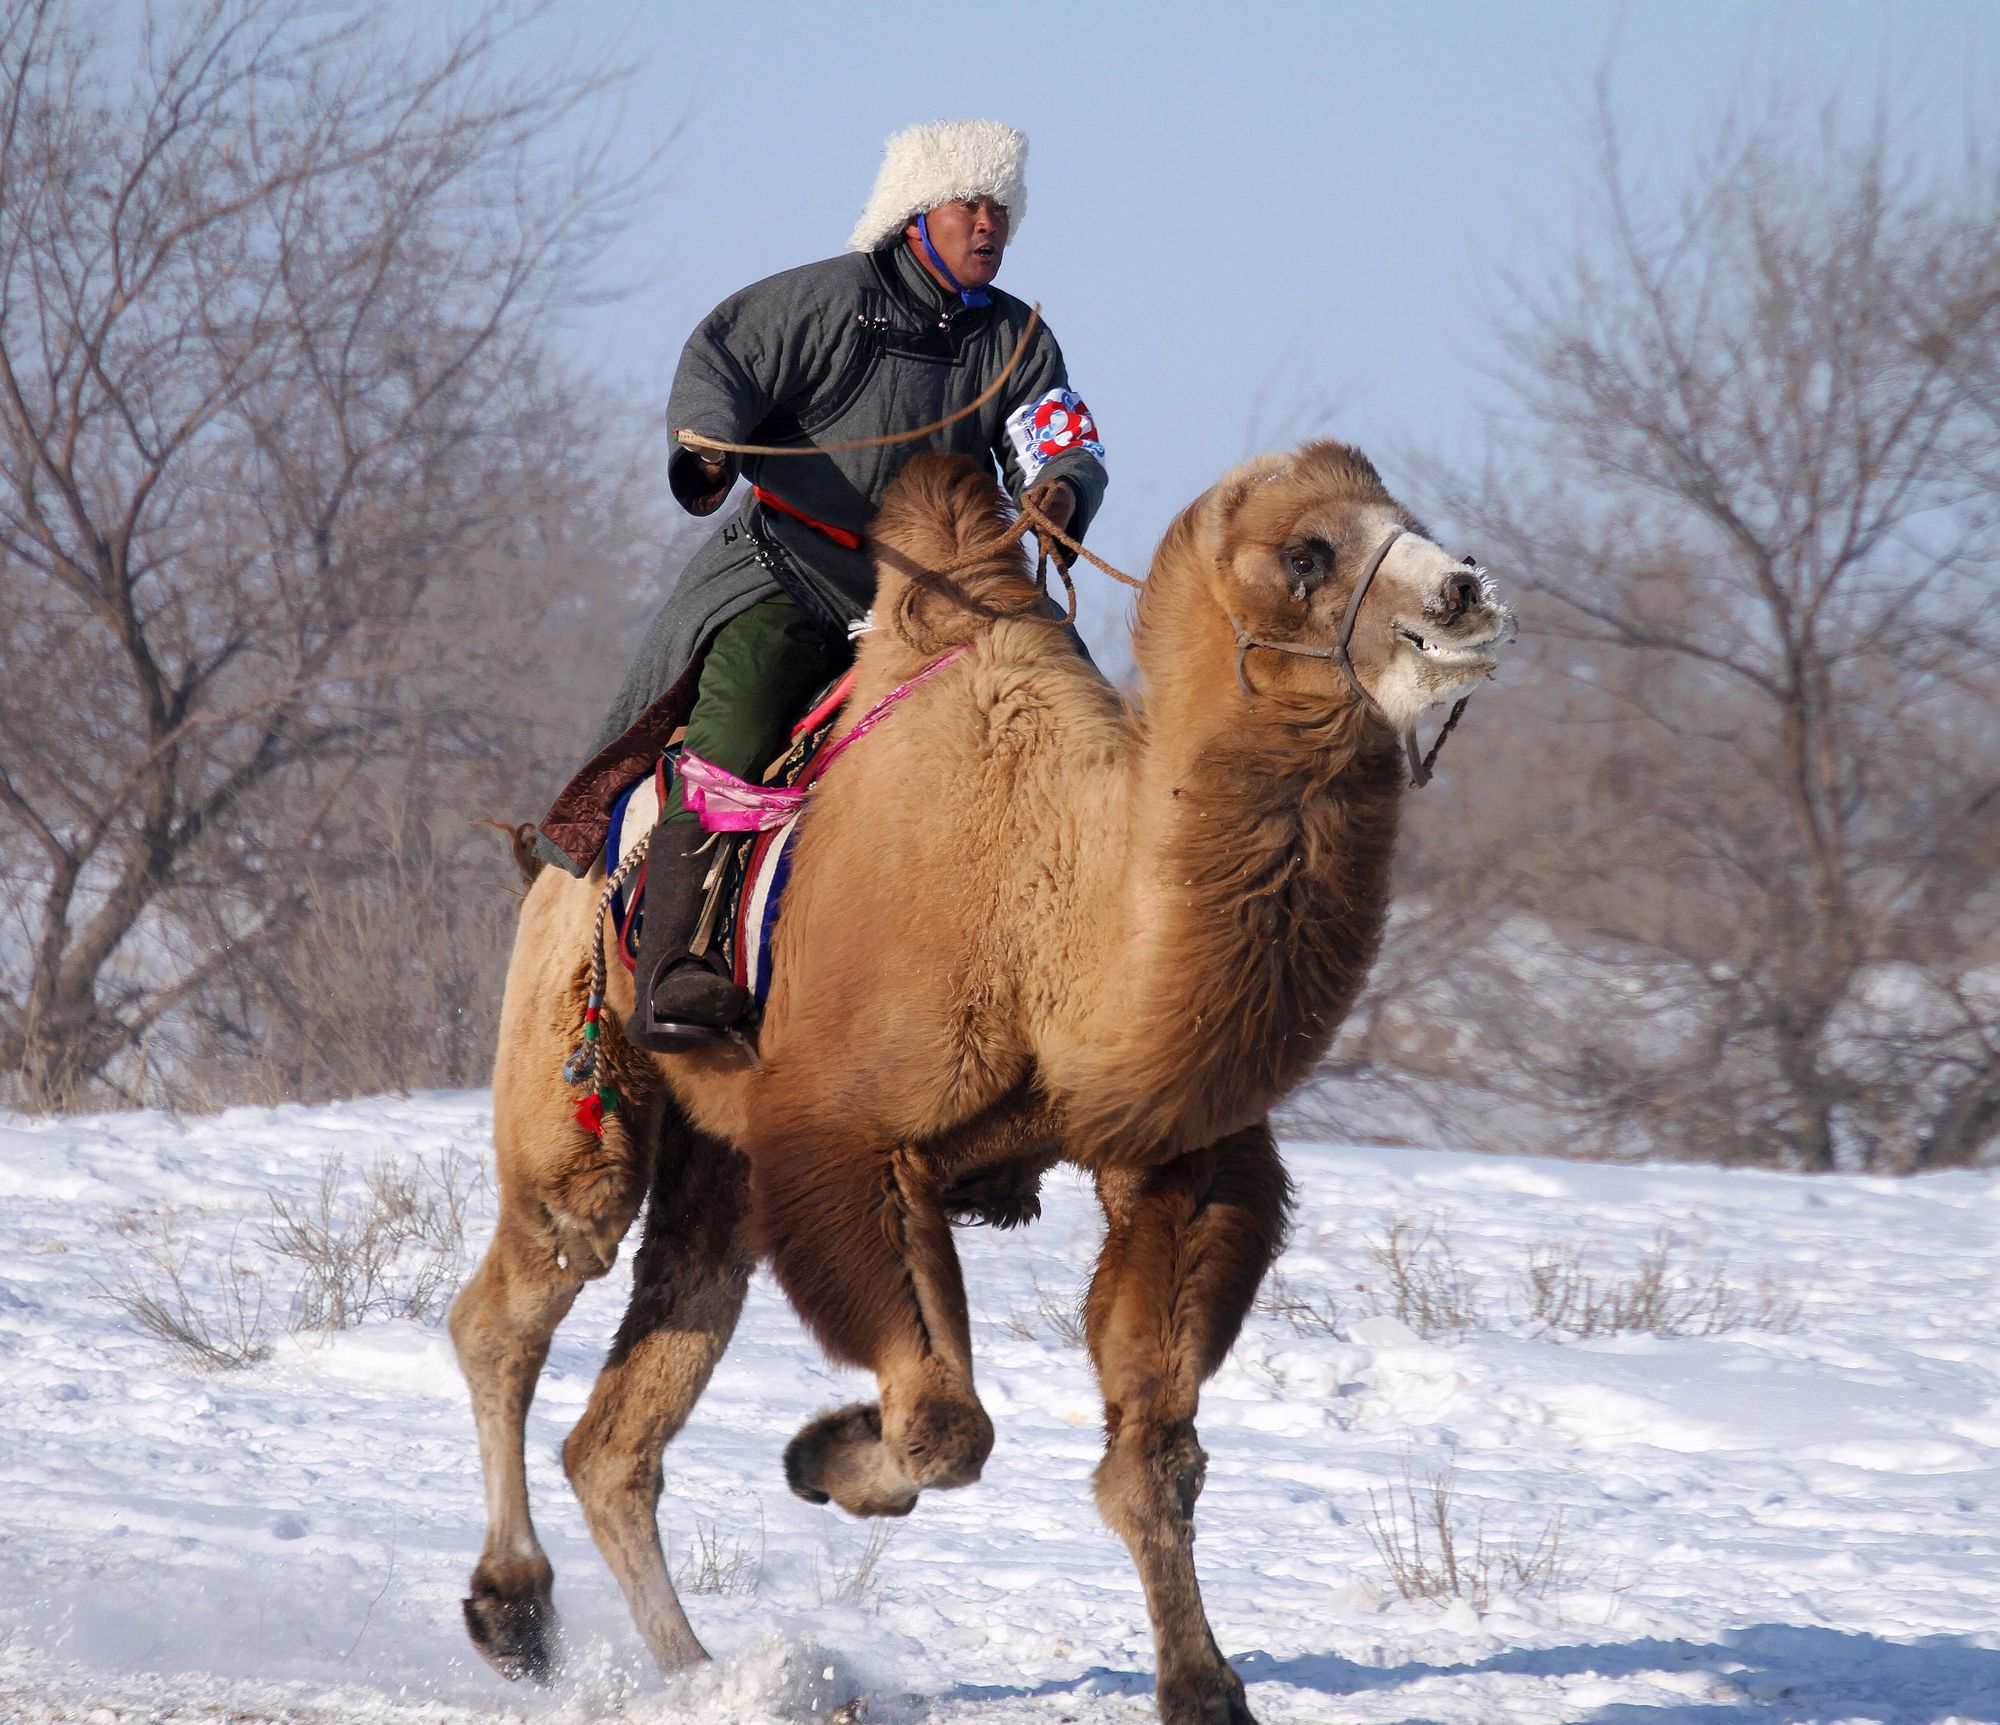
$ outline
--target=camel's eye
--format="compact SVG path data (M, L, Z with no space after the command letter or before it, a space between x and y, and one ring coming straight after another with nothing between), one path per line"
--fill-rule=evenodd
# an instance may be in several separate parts
M1312 539L1287 547L1281 556L1288 576L1288 585L1295 597L1303 599L1326 579L1332 559L1332 548L1320 540Z

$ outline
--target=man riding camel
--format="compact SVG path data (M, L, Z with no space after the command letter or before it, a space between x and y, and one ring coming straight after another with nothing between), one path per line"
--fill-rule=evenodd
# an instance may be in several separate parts
M996 459L1008 489L1080 539L1106 486L1102 446L1051 333L1041 325L994 400L921 442L825 453L822 447L931 425L973 402L1003 373L1029 321L1029 306L991 286L1025 211L1026 137L999 122L971 121L914 126L893 136L847 255L774 275L731 296L701 322L685 345L668 404L668 426L709 441L811 447L811 456L737 458L676 446L667 474L675 499L696 516L716 512L741 474L752 482L743 504L692 559L647 633L586 763L542 820L539 853L582 875L602 846L614 798L648 770L683 723L685 750L753 781L778 751L808 699L846 666L852 629L869 611L876 581L862 539L888 485L909 455L923 446ZM647 854L632 1039L660 1052L711 1041L746 1018L752 1001L714 958L691 953L710 857L696 853L706 837L674 784Z

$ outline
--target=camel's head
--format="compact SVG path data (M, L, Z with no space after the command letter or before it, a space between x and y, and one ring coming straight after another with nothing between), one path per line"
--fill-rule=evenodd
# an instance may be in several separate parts
M1391 497L1371 463L1357 449L1319 440L1288 456L1263 456L1229 473L1176 524L1193 538L1200 564L1212 571L1215 601L1243 638L1307 649L1304 654L1253 645L1243 663L1252 690L1351 699L1351 688L1336 659L1356 585L1368 580L1346 648L1355 676L1392 728L1407 729L1428 711L1465 693L1496 668L1495 649L1513 636L1513 620L1483 570L1451 556Z

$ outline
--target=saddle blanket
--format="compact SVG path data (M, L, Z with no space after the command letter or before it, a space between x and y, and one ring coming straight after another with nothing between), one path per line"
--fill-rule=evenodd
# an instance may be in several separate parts
M713 939L739 984L751 993L760 1008L767 1002L771 982L770 955L782 905L801 811L769 830L716 835L712 842L722 861L721 901ZM603 857L608 877L651 832L669 796L679 752L676 746L663 755L651 773L627 789L614 803ZM789 786L812 777L852 681L851 672L819 699L794 729L787 751L764 772L764 783ZM615 897L611 909L619 958L629 972L636 969L646 866L643 862Z

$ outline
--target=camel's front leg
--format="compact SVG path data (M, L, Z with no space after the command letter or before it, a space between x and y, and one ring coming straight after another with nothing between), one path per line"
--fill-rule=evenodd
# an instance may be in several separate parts
M1193 1563L1193 1507L1202 1487L1206 1459L1193 1426L1201 1385L1224 1357L1283 1238L1290 1186L1267 1127L1259 1125L1158 1168L1102 1172L1097 1185L1109 1226L1086 1305L1087 1338L1106 1401L1107 1451L1095 1477L1099 1510L1131 1550L1144 1587L1156 1645L1158 1706L1166 1725L1252 1725L1241 1682L1219 1651L1208 1624Z
M974 1392L967 1308L961 1272L934 1169L917 1150L877 1148L860 1131L832 1132L823 1127L758 1142L751 1155L756 1223L776 1274L793 1304L833 1358L875 1370L881 1390L880 1404L855 1404L816 1419L795 1437L784 1458L789 1484L811 1502L836 1501L854 1515L908 1514L921 1490L968 1484L977 1479L993 1443L993 1429Z

